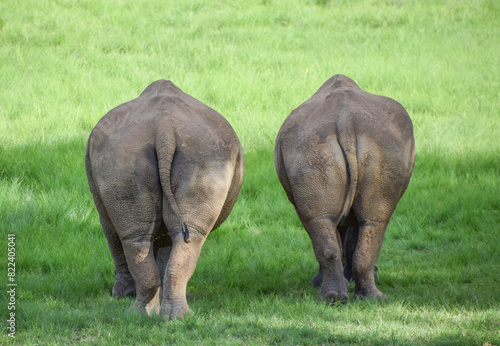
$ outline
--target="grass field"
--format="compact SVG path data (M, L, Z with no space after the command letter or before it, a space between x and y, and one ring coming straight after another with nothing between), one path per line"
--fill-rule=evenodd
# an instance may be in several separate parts
M496 0L309 0L209 1L1 0L0 5L0 288L1 343L37 344L100 343L129 344L447 344L500 345L500 3ZM185 319L168 322L127 312L133 300L113 300L109 294L114 281L112 261L87 184L84 168L85 143L92 128L108 110L139 95L146 86L158 79L169 79L186 92L220 112L232 124L243 145L246 157L245 182L229 220L209 236L187 290L195 297L189 304L195 314ZM316 302L318 290L308 285L318 268L310 243L274 172L273 151L275 137L285 117L337 72L353 78L364 90L394 98L404 105L414 122L417 157L413 178L389 225L378 263L380 276L377 286L389 296L389 302L355 301L333 306ZM15 234L15 339L9 337L8 250L8 234Z

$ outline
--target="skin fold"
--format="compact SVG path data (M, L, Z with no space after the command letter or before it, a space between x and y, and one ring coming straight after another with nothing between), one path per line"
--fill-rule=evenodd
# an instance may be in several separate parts
M347 280L355 280L355 296L386 299L385 295L377 289L374 279L376 265L387 225L396 206L408 186L415 162L415 149L412 122L404 108L394 100L362 91L354 81L344 75L335 75L326 81L316 93L291 113L284 122L277 136L274 155L276 172L289 200L294 206L298 215L312 242L315 255L319 263L319 273L311 282L320 287L319 300L344 301L348 299Z
M149 314L162 313L166 319L182 317L190 312L186 299L186 286L195 269L203 243L210 232L215 229L228 217L241 189L244 171L244 158L241 144L229 123L217 112L182 91L170 81L159 80L147 87L140 96L109 111L98 123L89 136L85 159L88 182L115 265L116 282L113 288L113 296L119 298L135 294L136 299L134 307Z

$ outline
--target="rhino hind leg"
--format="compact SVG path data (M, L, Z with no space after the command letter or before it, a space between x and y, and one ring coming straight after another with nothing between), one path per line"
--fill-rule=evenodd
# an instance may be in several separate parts
M121 242L118 236L111 226L101 221L104 232L108 242L108 246L112 255L115 265L115 283L112 289L112 296L118 299L135 296L135 282L128 268L127 263Z
M160 314L167 320L181 318L192 313L187 303L190 296L186 291L187 284L195 270L202 246L206 238L205 235L194 228L187 225L191 236L186 244L180 226L170 231L172 237L173 243L168 264L166 267L162 286L163 288Z
M323 270L321 266L321 264L319 267L318 274L310 280L310 284L314 287L318 287L317 288L321 287L323 280Z
M342 250L340 246L340 236L337 231L334 222L329 218L322 218L318 219L314 219L304 223L305 228L308 232L312 242L315 254L320 266L320 272L318 273L317 280L313 280L313 284L321 282L321 287L318 300L322 301L324 300L332 302L343 301L348 300L347 285L343 275L342 256Z
M375 298L379 300L386 300L387 296L378 289L375 284L375 278L377 267L376 262L379 255L386 228L388 222L384 221L372 221L366 220L360 223L358 237L355 250L352 257L352 272L355 283L355 296L360 297Z
M147 233L146 228L142 232L138 229L135 233L140 235L130 238L126 238L122 240L123 249L129 265L129 269L136 284L136 300L132 307L142 312L145 312L150 315L159 313L160 295L160 281L158 268L154 256L153 245L151 241L151 235Z
M104 200L106 205L113 208L112 223L117 232L111 233L105 232L116 265L117 279L113 293L114 297L120 297L132 295L132 283L135 283L135 301L131 308L150 315L159 313L160 291L160 283L159 272L154 253L153 239L161 225L161 219L156 216L159 209L155 204L147 203L148 195L138 195L135 200L124 203L125 199L119 193L116 201L110 199ZM116 189L115 191L122 192Z
M129 270L121 241L107 213L101 200L96 193L94 197L100 217L100 222L110 250L115 266L115 282L111 294L113 297L118 299L135 296L135 282Z
M112 290L112 296L118 299L130 297L135 297L136 293L135 286L135 281L130 273L123 274L125 273L118 273L115 269L115 274L116 280Z
M161 288L160 297L162 297L162 293L165 274L168 263L172 249L172 241L170 235L167 233L169 240L169 245L163 246L157 246L158 244L155 238L154 245L154 250L156 263L159 271L160 280ZM186 292L186 296L187 302L193 298L189 292Z

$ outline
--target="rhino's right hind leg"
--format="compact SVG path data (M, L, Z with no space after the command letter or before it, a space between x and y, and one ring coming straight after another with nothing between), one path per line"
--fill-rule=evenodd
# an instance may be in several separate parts
M386 300L387 296L378 289L375 284L376 262L379 255L388 221L376 221L364 220L360 225L357 243L352 262L353 277L355 281L355 295L358 297L368 297L375 298L379 300Z
M173 244L168 265L165 272L165 276L163 284L163 293L160 313L163 315L165 320L180 318L192 313L187 303L190 296L186 291L187 283L195 270L202 246L206 238L205 235L194 227L188 225L190 236L187 244L184 240L180 227L177 227L171 230Z

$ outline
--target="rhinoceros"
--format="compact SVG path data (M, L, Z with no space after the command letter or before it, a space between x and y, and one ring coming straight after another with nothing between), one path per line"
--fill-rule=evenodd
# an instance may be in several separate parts
M195 269L202 245L210 232L218 227L229 216L241 188L244 171L244 157L241 145L233 129L223 116L181 90L170 81L158 80L147 87L138 97L111 110L100 120L91 133L87 144L85 162L88 181L115 266L116 281L112 291L115 297L124 297L135 293L136 299L133 307L150 314L160 313L167 319L181 317L191 312L186 301L186 286Z
M415 150L412 121L402 105L392 99L362 91L354 81L344 75L335 75L326 81L313 96L291 112L282 125L276 139L274 155L276 172L289 200L293 205L312 242L315 255L319 263L319 273L311 282L321 287L318 300L344 301L348 299L347 280L355 280L354 295L360 297L388 298L375 286L374 271L389 220L408 185L414 168Z

